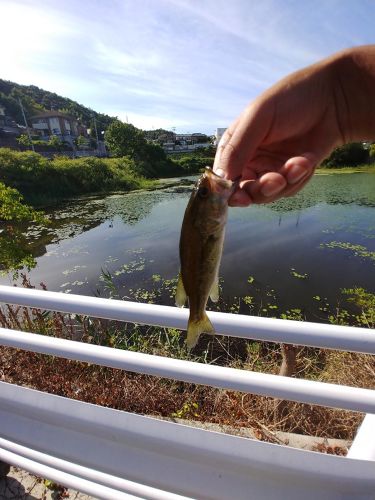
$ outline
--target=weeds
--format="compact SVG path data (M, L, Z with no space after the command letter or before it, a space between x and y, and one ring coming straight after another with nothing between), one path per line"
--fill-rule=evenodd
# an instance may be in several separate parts
M283 412L275 412L275 399L240 393L131 373L4 347L0 347L1 375L4 380L72 398L137 413L170 417L196 419L236 427L248 426L258 429L260 437L268 439L264 429L272 432L276 430L347 439L352 438L361 419L361 414L291 402L283 402ZM216 336L203 336L196 353L190 353L186 348L181 332L175 329L145 326L74 315L42 311L38 309L6 305L0 311L0 326L123 349L206 363L219 364L235 368L277 374L282 356L281 347L274 344ZM341 384L371 388L375 388L375 361L372 356L308 348L304 347L296 351L296 375L309 379ZM374 296L365 290L358 288L344 291L344 296L361 310L359 314L346 316L343 311L337 311L336 318L342 325L347 321L361 321L363 314L369 326L373 320ZM158 275L153 275L152 280L157 287L147 298L151 300L173 292L176 280L164 280ZM121 298L110 273L106 270L103 274L106 293L113 298ZM303 312L299 309L289 309L279 315L288 319L303 320ZM252 308L252 301L242 302L238 297L232 307L240 303ZM23 286L33 288L27 277L23 275Z

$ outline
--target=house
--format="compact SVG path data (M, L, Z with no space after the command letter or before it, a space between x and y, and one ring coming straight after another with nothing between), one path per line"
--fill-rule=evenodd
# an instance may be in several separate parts
M18 146L17 138L23 133L22 127L18 126L11 116L6 115L6 107L0 104L0 147L6 147L17 148Z
M50 136L55 135L59 137L63 140L73 145L74 139L80 135L86 136L87 134L86 128L79 124L75 118L67 114L57 111L46 111L33 116L30 121L34 132L41 136L42 139L48 140Z

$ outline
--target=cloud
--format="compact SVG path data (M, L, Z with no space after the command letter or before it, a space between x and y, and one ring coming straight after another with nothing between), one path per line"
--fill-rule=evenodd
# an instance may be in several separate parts
M22 83L33 84L61 94L102 112L132 119L145 128L171 123L180 128L211 133L215 127L228 125L248 102L284 75L348 45L371 42L373 29L370 17L372 2L367 0L311 0L304 2L293 0L265 0L258 2L243 0L163 0L115 0L86 2L47 0L42 3L31 0L2 0L0 37L3 49L1 56L1 77Z

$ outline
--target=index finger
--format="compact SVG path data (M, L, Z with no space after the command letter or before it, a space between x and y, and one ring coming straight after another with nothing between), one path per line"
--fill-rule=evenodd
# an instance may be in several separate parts
M268 124L272 120L267 116L267 112L263 117L261 107L250 104L246 109L232 124L225 132L218 146L213 168L223 176L232 180L238 178L242 173L246 165L252 158L255 151L266 135L269 127Z

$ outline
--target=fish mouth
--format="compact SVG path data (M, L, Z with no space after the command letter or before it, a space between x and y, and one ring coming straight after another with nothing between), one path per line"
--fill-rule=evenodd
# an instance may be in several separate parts
M211 189L214 191L219 191L223 190L228 191L228 196L231 196L237 187L239 183L241 176L234 180L225 179L217 174L211 167L206 166L205 168L204 175L209 181Z

